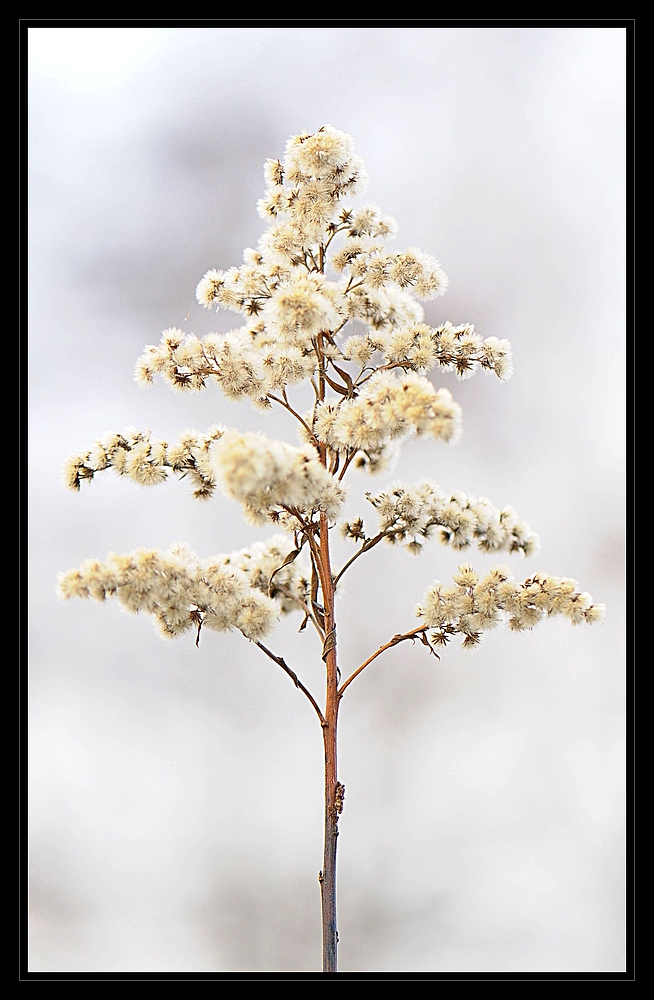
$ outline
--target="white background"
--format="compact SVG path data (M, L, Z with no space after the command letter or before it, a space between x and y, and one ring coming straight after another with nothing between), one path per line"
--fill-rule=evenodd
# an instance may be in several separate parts
M480 334L512 340L516 374L507 385L482 374L464 383L436 374L463 406L464 436L456 447L410 441L392 477L352 476L348 512L366 514L365 489L423 478L516 508L542 537L540 555L510 562L520 579L539 569L574 577L608 608L604 626L573 628L559 618L519 635L494 631L475 652L451 646L439 662L408 642L386 653L350 687L340 715L340 776L347 789L339 843L340 971L618 971L624 969L624 379L625 31L612 28L31 28L30 32L30 266L31 970L36 971L317 971L320 967L319 870L322 853L322 746L314 713L282 672L240 636L205 634L198 650L190 636L164 644L146 618L125 616L115 603L58 602L55 575L89 557L185 540L202 556L233 550L270 533L249 528L225 498L198 505L184 481L144 490L107 472L76 496L61 487L61 463L105 432L137 426L169 440L182 430L218 422L296 439L290 421L227 402L215 388L195 396L178 396L161 383L145 392L131 380L135 358L171 324L200 334L237 325L237 317L203 312L194 301L195 284L208 268L236 265L263 230L254 206L263 188L262 160L282 155L287 136L329 123L352 134L371 176L366 196L399 221L398 247L417 246L439 258L451 281L447 296L427 306L428 321L474 322ZM352 567L340 606L339 645L342 670L348 673L396 632L414 627L413 609L432 579L448 580L460 557L435 543L418 559L381 547ZM270 642L317 692L323 685L318 647L295 618L284 621ZM482 570L498 560L474 552L471 560ZM340 560L353 551L338 541Z

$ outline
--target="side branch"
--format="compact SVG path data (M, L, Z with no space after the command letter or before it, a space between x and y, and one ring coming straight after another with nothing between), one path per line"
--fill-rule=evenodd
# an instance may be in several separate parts
M348 453L341 472L338 478L338 481L341 482L344 477L351 462L357 453L357 449L353 449Z
M320 525L312 521L306 521L297 509L283 505L281 505L288 513L295 517L300 522L301 528L299 529L306 539L309 545L312 567L312 589L311 594L312 606L314 606L317 593L314 593L314 575L319 581L324 596L326 592L326 578L324 572L320 546L316 540L316 534L320 535Z
M283 658L276 655L266 647L259 640L251 640L271 659L275 662L287 673L294 683L297 688L301 690L312 704L319 718L321 726L325 727L327 724L322 712L314 698L308 690L302 683L294 672L288 666Z
M387 532L383 531L377 535L363 543L361 547L343 566L334 579L334 588L338 583L338 582L347 569L363 554L371 549L381 541L385 536Z
M421 642L429 648L430 652L439 659L438 655L427 638L426 633L428 626L423 625L407 633L394 635L390 641L381 647L350 675L338 690L339 699L342 697L345 690L350 684L365 668L383 652L403 641L410 639L414 642L417 637L420 637Z
M306 620L310 620L323 643L325 637L323 628L321 627L312 610L307 604L295 595L288 588L283 585L276 584L275 589L294 602L304 611L306 618L304 624L306 624Z
M305 429L311 440L311 442L319 451L319 444L312 430L303 418L289 403L285 390L283 390L283 398L279 398L272 393L267 393L267 397L280 405L295 417L302 425Z

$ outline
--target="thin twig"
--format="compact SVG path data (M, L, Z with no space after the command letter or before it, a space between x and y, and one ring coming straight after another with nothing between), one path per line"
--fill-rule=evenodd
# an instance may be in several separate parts
M280 405L293 415L305 428L315 446L318 447L318 442L312 430L300 414L299 415L287 401L285 389L284 392L284 398L280 398L271 393L267 393L267 397Z
M359 376L354 384L356 388L358 388L367 382L377 372L389 370L400 367L407 371L415 370L413 362L406 360L408 361L394 362L390 363L372 369L371 373L363 379Z
M294 672L288 666L282 657L278 657L258 640L249 640L254 642L266 655L280 666L290 677L293 681L296 687L304 693L313 706L323 727L327 725L326 721L323 714L314 698L308 690L302 683Z
M344 294L348 294L350 291L355 290L360 287L365 283L363 279L357 283L351 285L351 277L347 286L344 291Z
M414 640L419 635L421 635L421 641L428 646L431 652L439 658L425 634L428 626L424 625L404 634L396 634L389 642L382 646L359 667L355 670L339 689L338 694L340 699L345 690L356 677L375 659L386 650L398 644L403 641L410 639Z
M311 259L314 266L313 270L318 271L320 271L320 268L318 264L315 259L313 252L310 248L307 252Z
M314 626L320 637L324 642L324 631L322 630L311 609L307 604L291 592L288 588L281 584L274 584L274 590L278 591L301 607Z
M334 588L342 576L352 563L356 561L360 556L374 547L380 541L385 537L386 533L385 530L373 538L367 540L362 546L344 565L334 579Z
M336 227L330 236L327 240L324 245L321 245L321 250L324 255L331 242L337 233L345 230L349 228L349 226L345 224Z
M299 521L301 526L300 530L307 540L309 544L312 566L312 571L319 579L323 594L326 592L326 582L324 576L320 549L315 537L319 530L319 525L314 522L307 522L296 509L285 505L280 505L285 510ZM312 602L314 598L313 589L313 577L312 580Z
M340 331L349 321L349 317L348 317L337 327L332 331L331 330L331 334L332 338L336 336Z
M318 578L323 597L323 603L326 599L326 596L329 592L330 588L326 578L320 548L313 536L307 536L311 550L312 562L315 568Z
M352 460L355 456L357 452L357 449L353 449L348 455L346 459L342 470L339 476L339 482L342 480Z

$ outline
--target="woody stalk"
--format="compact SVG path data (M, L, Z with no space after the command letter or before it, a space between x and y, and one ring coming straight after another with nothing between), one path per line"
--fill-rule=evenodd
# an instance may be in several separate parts
M449 586L435 580L416 609L418 624L383 640L378 649L349 674L338 667L336 596L341 579L362 556L384 541L416 555L431 538L459 550L535 554L539 539L512 509L425 482L414 485L395 483L366 497L376 524L370 529L362 517L337 524L342 535L356 546L350 558L336 570L329 546L345 497L344 477L352 467L383 475L402 441L414 434L453 443L460 430L460 408L446 388L436 388L426 373L446 370L465 380L480 370L504 381L512 374L510 342L479 335L471 324L428 326L421 302L442 295L448 281L437 260L417 249L387 250L397 226L374 205L354 207L351 200L363 191L367 177L350 136L329 126L290 138L283 158L264 163L265 193L257 208L268 225L256 248L245 249L241 266L207 272L196 287L198 304L239 313L242 325L230 332L199 337L175 328L165 330L158 345L148 346L137 364L136 381L147 386L159 376L179 392L198 392L217 384L229 400L249 399L260 412L280 406L297 426L298 442L292 444L216 425L205 433L186 431L173 444L136 431L108 434L65 463L65 482L73 491L107 468L144 486L159 484L172 473L190 482L197 500L208 500L217 488L241 506L245 519L254 526L275 524L274 537L236 552L200 559L182 543L164 552L144 549L87 562L59 576L59 595L103 600L114 595L126 610L150 614L160 635L169 640L190 632L198 645L203 632L239 631L287 674L314 710L323 734L325 767L324 857L320 876L324 973L337 973L336 865L338 824L346 793L337 771L337 727L340 701L356 678L386 650L407 640L419 640L432 655L457 636L468 649L479 644L482 634L504 623L513 631L531 629L544 618L562 613L572 624L601 622L604 610L572 580L539 572L519 583L502 564L480 576L464 562ZM315 696L267 639L281 615L296 613L316 634L325 668L325 697ZM290 399L293 388L310 384L313 402L306 413Z

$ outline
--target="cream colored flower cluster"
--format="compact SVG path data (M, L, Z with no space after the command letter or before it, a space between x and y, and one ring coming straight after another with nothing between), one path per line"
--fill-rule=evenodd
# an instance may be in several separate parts
M313 134L305 133L291 137L287 142L284 161L267 160L264 166L266 189L265 196L257 205L262 218L277 219L289 214L304 228L303 239L308 244L317 239L334 216L334 207L343 196L361 193L367 184L367 177L362 160L354 152L353 137L330 126L325 126Z
M294 345L303 350L310 350L320 331L335 331L344 325L348 318L348 307L345 292L318 271L293 275L276 289L263 308L261 316L266 328L274 333L281 344Z
M193 496L198 499L209 498L218 484L227 496L240 502L251 523L262 524L269 518L294 531L299 525L297 519L288 513L289 509L310 516L314 512L324 512L330 518L337 516L345 496L345 490L319 461L316 451L309 446L298 448L256 433L243 433L216 425L204 436L193 430L182 434L176 444L151 440L150 432L131 431L125 435L109 434L96 442L91 450L71 456L65 463L63 474L65 485L78 491L82 481L92 479L97 472L110 468L142 485L153 485L166 480L169 469L189 478L195 486Z
M241 503L246 517L251 523L260 524L270 518L295 531L299 525L294 513L311 516L313 512L324 512L330 519L337 515L345 497L345 491L320 462L314 449L309 446L298 448L257 433L243 433L233 430L224 433L211 449L211 465L215 478L225 494Z
M393 330L387 333L370 331L365 335L353 335L343 345L344 357L363 366L368 366L375 353L379 352L389 366L424 372L436 367L454 372L461 379L470 377L478 370L493 372L502 380L507 380L513 374L511 342L493 337L483 339L476 333L472 324L464 324L456 327L448 322L432 329L424 323L413 323Z
M446 388L435 389L431 382L423 376L410 372L400 376L393 372L383 371L373 375L355 399L343 400L340 404L322 403L316 407L314 430L316 437L335 451L352 449L377 450L391 440L404 438L412 432L448 442L455 440L460 428L460 408Z
M59 595L65 599L75 597L102 600L115 595L123 607L132 613L143 612L152 615L163 638L173 638L200 626L219 632L237 628L249 639L259 640L273 628L280 610L278 603L253 586L247 574L235 566L226 564L225 557L200 561L184 544L172 546L166 553L142 548L128 554L110 553L104 563L88 559L79 568L60 574L58 583Z
M215 490L215 481L209 458L210 447L224 434L224 428L218 425L211 428L205 436L193 430L183 433L175 444L170 445L165 441L152 441L150 432L128 431L125 435L110 433L97 440L90 450L70 456L64 465L63 474L65 484L68 488L79 491L82 480L90 480L99 472L112 467L119 475L124 475L141 485L154 485L164 481L168 475L168 469L188 478L194 486L193 496L198 499L207 499Z
M284 161L267 160L264 170L267 191L258 204L259 214L270 223L255 250L247 249L242 267L208 271L197 286L196 295L200 305L223 307L249 316L261 314L268 328L287 341L307 346L318 331L335 333L349 319L358 319L378 329L422 318L422 309L414 299L430 299L445 292L447 279L436 259L414 248L391 255L385 251L383 241L395 235L396 223L373 205L357 209L339 207L342 199L361 192L366 183L362 161L354 154L352 138L328 125L317 132L293 137L288 143ZM328 261L340 280L325 279L328 249L335 236L345 236L345 242Z
M431 638L435 644L444 644L455 634L462 634L464 648L478 645L482 633L493 629L502 623L507 614L509 628L516 632L532 628L545 617L563 615L573 624L585 623L592 624L604 621L605 605L594 604L591 595L579 591L575 580L538 573L521 584L511 578L510 571L502 566L494 567L481 580L469 564L463 564L454 577L454 585L447 587L436 580L426 593L423 604L416 609L417 616L424 619L426 626L436 629Z
M230 399L249 398L257 408L267 408L273 399L287 406L286 388L310 380L320 402L309 420L319 439L339 451L362 449L362 463L374 467L376 454L390 438L404 436L412 429L449 441L454 436L460 412L445 390L436 391L426 380L400 383L377 369L402 368L405 374L424 372L437 366L465 377L482 368L507 379L511 371L511 352L508 340L482 339L469 324L456 327L449 322L433 329L423 323L424 311L419 301L443 294L448 282L436 259L414 248L390 254L384 243L395 234L396 224L373 204L356 209L341 204L342 199L361 192L365 179L363 165L354 152L352 138L328 125L316 132L290 138L283 160L267 160L264 169L266 191L257 208L269 225L255 249L245 249L242 266L206 272L195 290L200 305L227 309L246 316L245 326L227 333L197 337L175 328L164 331L160 344L147 347L137 364L136 377L141 384L150 384L158 373L176 388L198 390L216 382ZM365 324L367 331L339 343L339 335L350 319ZM343 413L330 433L323 433L330 407ZM350 362L361 366L358 377L338 366ZM331 404L321 405L332 388L338 393ZM370 362L376 351L381 355L378 365Z
M272 341L259 320L243 330L236 330L224 335L210 334L200 339L174 328L164 331L160 344L148 346L137 363L136 380L143 385L152 383L157 372L175 389L201 391L210 381L218 384L228 399L248 397L257 408L270 408L269 393L285 391L286 387L303 382L315 374L317 361L315 353L291 344Z
M300 607L310 616L307 577L296 557L308 542L314 561L317 532L340 512L346 494L340 482L351 464L379 472L404 438L413 433L449 443L459 435L461 410L446 388L437 389L423 373L443 369L465 379L481 369L506 380L512 373L511 343L494 337L482 338L471 324L427 326L421 302L443 294L448 282L436 258L414 248L391 252L385 246L398 227L373 204L357 208L343 202L365 188L365 171L350 136L330 126L289 139L283 160L268 160L264 166L265 192L257 207L268 227L255 248L245 249L242 266L208 271L197 285L196 296L201 306L227 309L242 316L241 328L200 338L176 328L165 329L159 344L148 346L137 364L136 380L147 386L159 375L176 389L197 391L216 383L230 400L248 399L260 410L277 403L298 420L304 444L300 448L256 434L214 427L205 435L189 430L174 444L151 439L149 431L107 435L67 461L63 477L72 490L108 467L144 486L164 482L170 470L192 481L195 498L208 498L218 486L241 506L251 524L273 522L292 535L278 535L269 541L202 563L182 545L164 553L142 550L124 556L110 555L105 563L90 561L60 577L60 594L102 599L114 593L128 610L151 613L166 637L204 626L218 631L235 627L254 640L266 633L280 612ZM363 543L353 560L383 539L417 553L432 534L458 550L476 544L481 550L533 553L539 540L509 506L499 510L486 500L444 493L435 485L426 482L414 487L398 486L368 498L380 517L380 533L368 539L361 518L343 525L344 535ZM572 621L599 621L602 609L568 580L538 575L520 585L499 568L479 581L469 566L461 567L453 588L434 583L419 611L439 643L458 632L470 646L507 613L511 629L529 628L545 615L564 614ZM301 417L286 391L305 382L314 395L312 409ZM346 337L342 332L350 320L363 324L364 331Z
M512 507L496 508L489 500L472 498L461 492L446 494L436 485L424 482L415 486L396 485L391 489L376 495L366 494L368 500L376 508L379 518L379 525L389 542L405 544L409 552L420 552L425 540L437 533L440 541L458 550L474 544L483 551L523 552L526 557L538 551L539 539L526 522L520 520Z
M306 602L309 586L306 568L300 560L295 558L287 563L289 556L296 555L287 535L277 534L265 542L257 542L251 546L221 557L223 566L232 567L244 573L252 587L276 599L284 613L298 610L299 602Z

